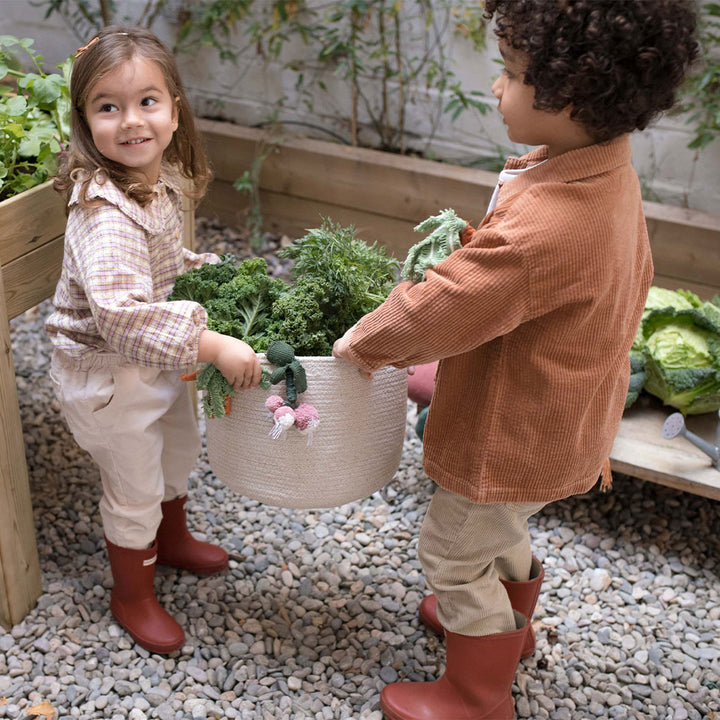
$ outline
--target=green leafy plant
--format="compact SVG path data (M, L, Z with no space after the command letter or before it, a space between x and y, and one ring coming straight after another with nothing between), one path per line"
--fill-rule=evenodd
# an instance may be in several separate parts
M200 45L215 48L220 59L235 63L241 76L259 56L264 62L279 62L286 71L293 73L300 101L310 112L323 111L315 106L318 88L335 101L348 102L341 112L347 121L351 145L375 145L394 152L409 153L407 140L411 132L406 123L408 106L414 102L430 110L429 136L433 136L444 113L454 118L466 111L487 112L489 107L482 93L465 89L455 74L449 46L453 36L467 38L477 50L484 48L486 27L481 6L469 0L330 0L321 4L300 0L270 0L260 3L249 0L187 0L179 9L180 28L175 47L179 52L194 53ZM347 89L347 100L339 100L328 83L328 69ZM48 0L55 3L86 2L91 0ZM245 43L237 43L237 32L247 38Z
M102 28L117 22L122 22L150 28L159 14L169 4L169 0L146 0L135 17L118 16L117 0L39 0L35 4L46 6L45 19L55 14L62 17L66 24L73 32L79 42L85 43ZM230 0L231 5L235 0Z
M68 84L70 60L60 66L62 73L45 73L42 68L42 57L33 50L33 39L20 39L3 34L0 38L0 156L0 200L10 197L44 182L56 173L58 154L69 133L69 109L70 105ZM30 71L23 70L23 61L29 61L32 67Z
M700 151L720 137L720 52L720 3L702 3L700 7L699 37L701 49L701 57L698 70L691 75L687 84L681 109L690 113L687 121L693 128L694 137L687 147Z
M477 5L459 0L416 0L409 2L386 0L334 0L322 6L312 6L304 0L274 0L245 29L252 43L269 57L277 59L291 39L301 39L314 53L309 56L294 52L285 60L285 68L295 73L296 87L308 109L313 110L313 93L317 87L334 97L336 90L326 84L323 74L329 68L347 89L347 116L351 145L376 144L382 149L402 153L408 152L407 110L411 103L420 103L430 111L428 143L437 130L441 116L448 112L453 119L468 109L485 114L489 108L481 92L465 90L453 70L448 45L454 31L471 40L476 48L484 45L485 24ZM360 135L364 128L375 135L377 142L361 142Z
M193 300L203 305L208 312L208 328L244 340L258 352L265 352L272 342L281 341L291 345L298 356L331 355L333 343L364 315L376 308L387 296L397 280L399 263L377 244L369 245L357 237L354 229L323 219L320 227L309 230L305 236L281 251L280 256L294 260L289 283L268 277L267 266L263 258L247 259L236 267L233 256L225 256L219 265L207 264L179 275L168 300ZM213 417L224 414L225 398L234 396L234 392L216 368L206 366L197 376L198 388L205 391L204 406L206 414Z
M338 136L322 126L324 108L316 107L318 89L342 105L339 109L349 132L348 144L374 146L403 154L420 151L426 154L444 114L454 120L467 111L485 114L490 108L481 92L466 89L455 75L448 44L455 35L468 39L476 50L484 48L486 27L481 6L468 0L416 0L402 3L385 0L333 0L320 5L301 0L275 0L261 4L240 0L211 0L189 7L180 32L177 49L189 52L198 44L216 47L220 57L238 64L240 74L248 67L248 49L253 49L267 62L280 62L285 70L294 73L300 103L320 118L314 128ZM263 219L259 191L260 170L275 141L271 140L262 150L249 169L235 181L234 187L250 197L247 222L251 235L251 245L257 249L262 240ZM429 130L421 146L407 123L408 109L414 103L428 110ZM278 100L267 123L272 127L305 123L280 119L286 97ZM336 88L329 86L328 71L348 89L344 99L337 97ZM246 36L247 43L233 43L234 29ZM415 148L407 141L414 136Z
M279 125L272 121L270 127L270 132L260 145L255 157L250 166L233 184L234 189L248 196L249 202L245 223L249 233L249 242L252 249L257 250L262 246L264 238L263 228L264 222L262 211L260 192L260 176L264 162L282 142L282 136L278 133Z
M238 23L246 18L253 4L253 0L206 0L185 5L180 11L178 17L180 26L175 45L176 51L193 53L199 45L215 48L221 60L237 63L241 52L234 40L232 32Z

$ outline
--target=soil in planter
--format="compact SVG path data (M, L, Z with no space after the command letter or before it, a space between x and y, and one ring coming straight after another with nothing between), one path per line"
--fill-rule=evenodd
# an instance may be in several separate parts
M257 249L251 247L249 230L244 227L236 227L225 225L216 219L196 217L196 252L213 252L219 255L232 254L240 261L254 257L263 257L267 263L269 276L287 281L291 280L289 272L292 265L292 260L279 258L277 254L280 249L292 243L294 239L286 235L280 235L269 233L264 233L262 245Z

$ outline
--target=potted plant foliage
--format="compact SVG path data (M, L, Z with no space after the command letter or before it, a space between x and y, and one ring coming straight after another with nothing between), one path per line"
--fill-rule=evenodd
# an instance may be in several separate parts
M0 97L0 199L4 200L43 183L56 174L59 153L69 134L69 113L70 101L68 85L70 59L60 66L61 73L45 73L42 68L42 58L33 49L33 40L1 35L0 41ZM23 60L31 62L32 70L23 70Z
M48 265L61 253L65 219L62 199L53 191L51 180L57 169L58 155L69 133L69 60L60 66L61 73L46 73L42 68L42 57L33 50L33 41L0 34L0 218L3 228L3 241L0 247L0 262L6 266L29 252L44 254L43 264ZM26 307L43 299L51 292L57 278L57 273L24 278L20 276L6 278L6 286L12 282L26 284L23 305L15 301L15 294L8 299L8 313L11 318Z

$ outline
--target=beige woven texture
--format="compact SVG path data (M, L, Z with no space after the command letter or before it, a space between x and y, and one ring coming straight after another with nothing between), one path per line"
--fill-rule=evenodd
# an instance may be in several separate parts
M299 357L307 373L308 389L297 401L312 404L319 412L320 424L313 434L311 445L307 444L308 437L291 427L276 440L270 437L273 421L264 404L269 395L285 396L285 383L281 382L266 391L259 389L240 393L233 398L231 415L222 418L207 419L206 428L209 463L216 476L228 487L239 494L273 506L310 509L336 507L368 496L385 486L394 476L401 458L406 423L407 403L407 370L383 367L369 380L362 378L356 369L344 361L329 357ZM263 366L270 368L263 355L259 355Z

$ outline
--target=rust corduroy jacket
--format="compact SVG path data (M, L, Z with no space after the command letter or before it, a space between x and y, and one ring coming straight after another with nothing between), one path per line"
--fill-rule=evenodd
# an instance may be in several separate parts
M638 179L632 167L628 135L613 141L571 151L533 167L502 187L495 210L487 215L468 243L430 271L424 283L400 283L382 306L360 320L350 335L349 353L368 371L385 365L406 366L440 360L434 393L424 435L424 469L442 487L476 502L548 502L591 489L611 448L622 415L629 379L629 352L654 275ZM546 147L519 158L509 158L506 168L534 165L548 156Z

